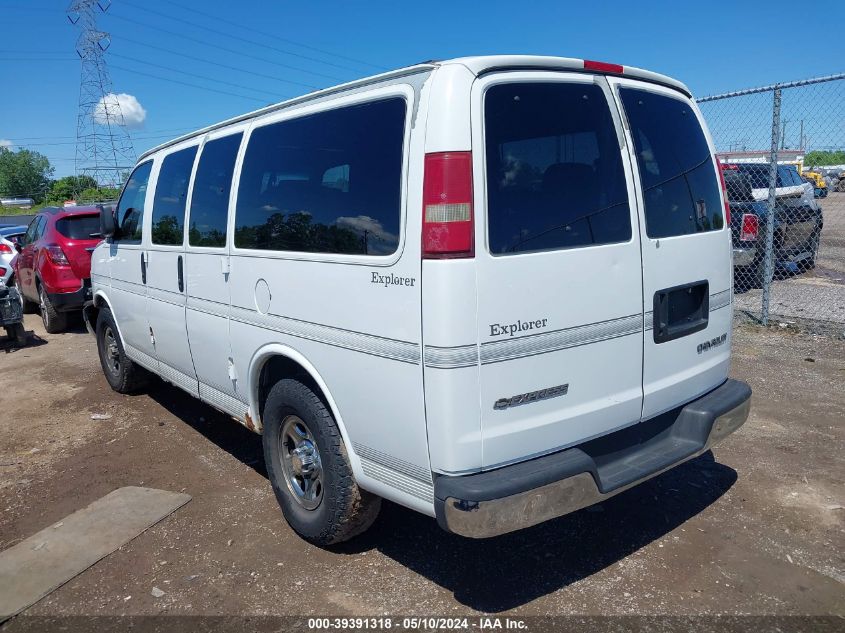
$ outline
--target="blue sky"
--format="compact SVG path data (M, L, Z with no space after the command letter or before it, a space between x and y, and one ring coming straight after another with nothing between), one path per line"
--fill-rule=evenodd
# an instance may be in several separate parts
M133 95L147 112L143 123L131 131L137 153L178 134L292 96L384 70L426 60L476 54L521 53L581 57L644 67L682 79L699 96L782 81L845 71L841 50L841 23L832 14L781 1L732 3L634 2L460 2L427 2L416 5L394 0L299 2L244 0L114 0L107 12L99 15L99 28L112 34L107 56L114 92ZM51 159L58 176L72 174L80 68L74 52L77 31L66 19L67 0L0 0L3 36L0 48L0 141L40 151Z

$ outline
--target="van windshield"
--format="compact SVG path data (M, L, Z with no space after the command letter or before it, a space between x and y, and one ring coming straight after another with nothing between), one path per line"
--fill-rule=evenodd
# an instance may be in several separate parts
M485 95L485 120L488 233L491 254L505 254L590 246L631 240L632 231L625 180L615 128L603 91L595 84L538 82L497 84L488 89Z

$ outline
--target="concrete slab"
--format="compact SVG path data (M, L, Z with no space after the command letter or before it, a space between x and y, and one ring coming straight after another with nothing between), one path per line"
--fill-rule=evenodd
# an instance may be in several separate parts
M124 487L114 491L49 527L0 553L0 623L25 609L137 536L191 500L190 495L140 487Z

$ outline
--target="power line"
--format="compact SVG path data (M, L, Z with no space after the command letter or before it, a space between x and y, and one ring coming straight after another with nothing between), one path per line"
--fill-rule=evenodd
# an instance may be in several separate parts
M59 142L38 142L34 143L28 142L13 142L13 145L17 147L27 148L34 147L46 147L70 145L75 145L75 141L61 141ZM132 139L136 141L143 140L154 140L172 138L174 134L161 134L163 135L145 136L136 136ZM195 128L189 128L185 131L190 131ZM6 139L11 141L12 139Z
M328 61L292 52L267 44L262 43L251 39L232 34L228 32L198 24L195 22L167 14L136 3L131 0L123 0L124 3L152 14L218 35L226 37L256 46L259 46L283 54L341 69L359 73L358 69Z
M277 34L259 30L251 26L247 26L235 23L228 19L213 15L192 7L188 7L183 4L171 0L170 4L177 6L187 11L215 20L222 22L228 26L233 26L256 33L303 48L348 61L381 70L389 70L389 68L370 63L362 60L332 52L293 40L287 38L281 37Z
M40 137L22 137L6 138L6 140L15 141L42 140L71 139L75 139L75 136L42 136ZM149 130L148 134L163 134L169 132L174 132L174 133L193 130L193 127L182 127L180 128L158 130ZM138 137L141 138L150 138L148 137Z
M127 60L186 75L201 79L212 81L219 84L227 85L233 87L266 94L270 95L278 100L280 98L284 99L291 97L288 95L280 95L274 92L258 89L243 85L224 81L216 78L180 70L167 66L111 52L111 56Z
M0 57L0 62L7 61L54 61L77 62L80 60L70 57L60 57L50 58L42 57L44 58L36 57Z
M122 16L111 11L109 15L114 18L140 26L156 30L171 35L180 39L189 40L214 49L282 67L287 69L305 73L339 82L344 82L346 80L333 76L282 63L274 60L253 55L239 50L223 47L215 43L210 43L204 40L181 33Z
M213 65L217 67L236 71L279 82L292 84L312 89L318 89L318 86L281 78L274 76L220 63L215 61L190 55L137 40L125 37L121 37L122 41L130 42L134 44L146 47L173 55L175 55L203 63Z
M267 105L267 101L263 99L216 89L178 80L164 77L150 73L147 73L137 70L119 66L111 65L112 68L135 74L169 82L193 88L217 93L249 100L260 102Z

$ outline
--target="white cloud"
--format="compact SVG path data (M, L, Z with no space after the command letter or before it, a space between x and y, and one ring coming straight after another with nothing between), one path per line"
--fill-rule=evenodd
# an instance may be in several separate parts
M7 148L9 149L14 145L12 141L7 139L0 139L0 148Z
M362 235L368 234L368 252L373 253L390 253L394 251L398 240L398 235L391 233L385 229L379 221L369 216L363 215L352 217L339 217L336 222L337 226L349 229Z
M112 123L118 125L124 125L129 128L138 128L144 123L147 113L135 96L124 93L109 93L100 99L94 110L94 122L101 125Z

